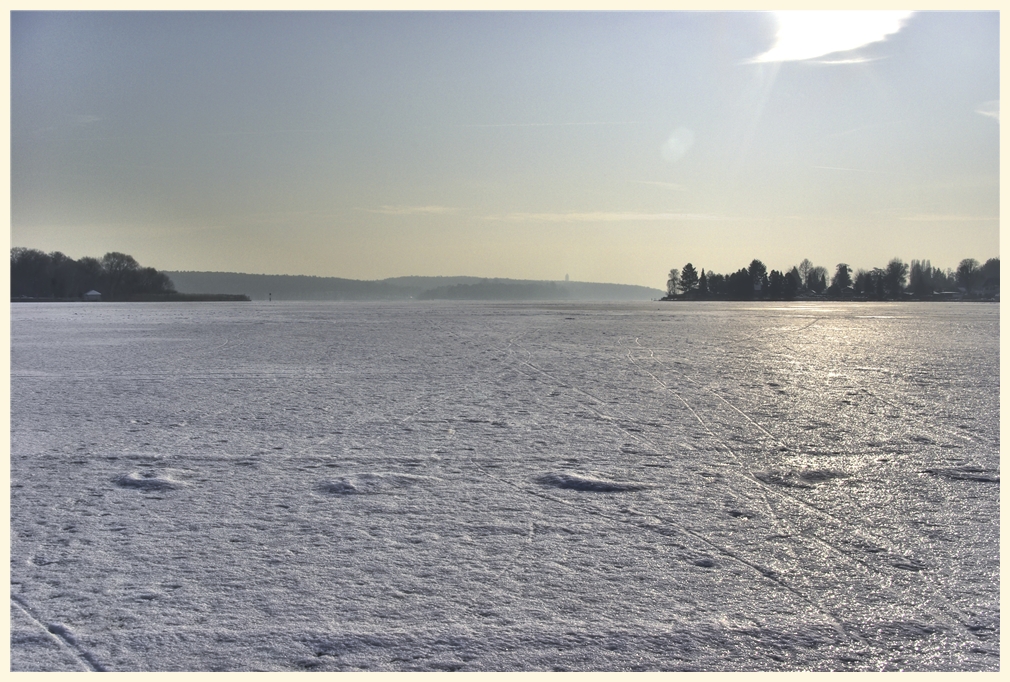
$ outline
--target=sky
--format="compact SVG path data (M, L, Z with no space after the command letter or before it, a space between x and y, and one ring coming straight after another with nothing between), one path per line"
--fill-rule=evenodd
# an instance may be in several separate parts
M377 279L408 275L458 275L639 284L664 289L668 270L690 262L699 270L733 272L758 257L771 269L786 270L806 258L833 271L839 261L857 268L883 267L893 256L953 269L963 257L984 261L999 254L999 17L997 12L387 12L11 13L11 245L63 252L74 259L118 250L160 270L199 270Z

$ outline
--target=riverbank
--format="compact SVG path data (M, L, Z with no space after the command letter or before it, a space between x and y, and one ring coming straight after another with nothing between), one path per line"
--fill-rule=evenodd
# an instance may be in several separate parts
M173 293L171 294L136 294L123 301L111 301L115 302L219 302L223 301L232 302L247 302L251 301L249 296L242 294L189 294ZM99 303L104 301L86 301L82 298L26 297L11 297L11 303L51 303L56 302L65 303L69 302L74 303Z

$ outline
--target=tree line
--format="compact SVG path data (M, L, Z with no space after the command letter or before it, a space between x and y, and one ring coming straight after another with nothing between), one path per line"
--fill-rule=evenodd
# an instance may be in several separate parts
M908 264L895 257L884 268L860 269L855 271L846 263L838 263L832 276L824 266L815 266L808 258L785 272L775 270L769 271L762 261L755 259L747 267L726 275L701 270L700 275L691 262L681 269L673 268L668 275L666 300L681 299L789 300L801 296L823 296L833 298L857 298L861 300L893 300L905 297L926 299L945 292L956 292L972 297L999 295L999 258L991 258L983 265L973 258L963 259L955 270L932 267L929 260L913 260Z
M136 296L176 293L171 278L151 267L142 267L132 256L117 252L106 253L101 259L86 257L75 260L58 251L47 254L39 250L15 246L11 251L11 298L65 299L70 300L80 299L90 290L100 291L103 300L127 300Z

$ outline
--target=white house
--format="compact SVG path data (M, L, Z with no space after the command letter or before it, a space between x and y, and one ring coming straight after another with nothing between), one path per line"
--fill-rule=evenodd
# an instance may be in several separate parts
M91 290L83 295L84 301L101 301L101 293L96 290Z

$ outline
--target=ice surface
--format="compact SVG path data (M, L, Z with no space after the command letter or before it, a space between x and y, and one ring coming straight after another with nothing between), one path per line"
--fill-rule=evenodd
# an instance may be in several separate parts
M548 486L577 490L599 492L619 492L645 489L649 486L643 484L603 480L589 476L559 473L552 473L539 476L536 481Z
M985 304L432 304L16 304L11 312L11 668L17 670L995 670L999 667L999 307Z

